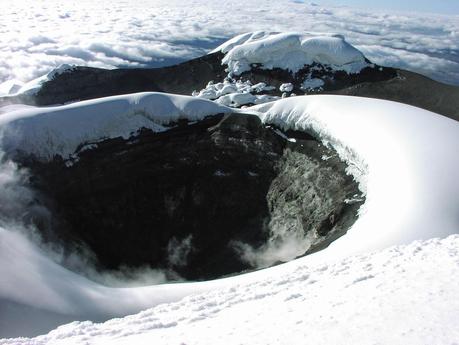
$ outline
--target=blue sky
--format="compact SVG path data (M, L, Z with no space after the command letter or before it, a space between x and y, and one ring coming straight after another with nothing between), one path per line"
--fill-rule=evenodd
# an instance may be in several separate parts
M375 8L389 10L412 11L428 12L448 14L459 14L459 0L385 0L317 0L313 2L320 4L335 4L360 7L363 8Z

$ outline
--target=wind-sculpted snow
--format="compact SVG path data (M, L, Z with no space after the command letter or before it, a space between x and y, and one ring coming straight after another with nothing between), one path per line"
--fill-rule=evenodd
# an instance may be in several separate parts
M23 235L8 228L0 230L0 269L1 275L0 298L46 314L52 312L81 319L97 319L125 315L201 292L212 291L207 295L193 296L175 304L164 305L134 316L97 326L89 322L71 324L33 341L37 343L124 342L153 342L217 343L238 337L239 342L279 342L290 338L289 343L301 342L309 336L316 343L340 342L344 333L359 337L353 342L409 343L418 344L457 339L457 328L450 323L457 318L458 240L457 235L442 241L430 241L366 256L348 257L422 239L428 239L457 233L459 228L459 187L455 173L459 168L459 122L407 105L372 99L336 96L301 96L244 109L260 116L263 121L283 127L310 132L335 149L349 165L349 171L359 182L367 197L359 218L347 233L322 251L286 264L239 276L207 282L152 286L137 288L107 288L83 278L57 265ZM216 112L225 112L229 109L201 99L160 94L137 94L50 108L18 110L0 115L4 132L3 144L8 153L16 149L46 157L56 153L67 155L82 141L129 134L143 125L153 129L186 115L191 121ZM57 129L69 146L56 145L55 136ZM13 313L8 313L2 324L6 324ZM400 314L409 316L400 323ZM219 331L208 333L207 326ZM156 109L153 118L148 109ZM368 332L361 334L362 324ZM15 339L13 343L31 341ZM33 329L33 320L26 327ZM340 258L345 261L332 263Z
M279 68L296 73L305 65L316 63L328 66L336 70L343 70L349 73L357 73L369 65L360 51L345 41L343 36L337 35L286 33L278 33L258 31L258 32L243 34L234 38L214 50L226 53L222 63L228 65L228 72L232 75L239 75L243 72L251 70L251 64L258 64L265 69Z
M459 22L456 15L443 15L367 10L338 6L327 6L283 0L244 1L190 0L143 0L128 2L119 0L79 1L71 6L64 0L48 0L39 2L15 1L3 6L0 12L0 84L9 80L13 82L0 88L5 93L16 90L13 84L20 85L47 73L63 63L107 68L122 67L158 67L182 61L205 54L227 40L242 33L260 30L339 33L345 36L347 41L359 49L374 63L403 68L423 73L442 81L458 84L459 80ZM413 11L418 4L412 3Z
M76 322L60 327L46 335L31 339L21 339L3 340L3 344L172 344L302 344L306 342L316 344L342 344L344 335L349 344L404 344L408 345L437 344L453 344L459 336L456 321L459 317L459 303L457 297L459 290L459 237L455 235L442 240L417 241L407 246L393 247L382 251L364 255L352 256L340 261L330 258L324 262L308 264L304 261L265 276L260 276L256 281L240 280L227 283L227 287L185 298L179 302L161 305L134 315L100 324L89 322Z
M231 112L231 109L204 99L158 93L142 93L134 95L117 96L77 103L59 107L37 108L8 112L0 117L1 138L1 148L7 153L12 152L22 152L33 155L40 159L52 159L56 154L67 160L80 145L109 138L120 137L127 139L141 129L146 128L155 131L161 131L165 130L164 126L182 119L193 121L202 119L206 116Z

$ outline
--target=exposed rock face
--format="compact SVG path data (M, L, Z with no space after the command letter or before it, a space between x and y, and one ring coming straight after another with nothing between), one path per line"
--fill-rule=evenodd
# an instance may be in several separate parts
M279 87L284 83L291 83L293 86L293 92L299 95L306 93L320 93L324 90L331 91L337 90L364 82L372 82L388 80L396 76L396 71L392 68L385 68L378 66L364 68L360 73L350 74L343 71L335 71L328 67L316 64L306 66L294 74L287 70L277 68L269 70L254 66L251 71L242 73L240 77L243 80L249 80L253 83L265 82L266 84L276 86L275 94L279 95ZM308 90L302 87L302 82L307 79L320 79L325 83L320 89L314 90Z
M97 143L97 148L80 152L78 161L69 167L58 158L48 164L31 161L22 163L30 168L33 176L32 184L48 198L47 204L57 219L54 229L64 239L85 243L96 255L102 267L114 269L122 265L139 267L144 265L171 269L188 279L209 279L251 268L231 245L235 241L245 243L257 249L269 241L281 241L285 230L305 236L312 234L317 240L312 247L304 248L304 252L315 250L316 246L325 246L333 239L343 234L355 219L357 210L364 200L350 204L345 201L359 193L356 183L344 172L345 166L332 152L304 133L285 133L291 137L296 137L296 142L288 141L271 128L263 126L257 116L239 114L217 115L194 124L180 123L169 131L157 133L145 130L129 142L120 138ZM326 160L322 159L324 155L333 157Z
M286 232L296 232L295 236L310 237L311 245L304 254L308 254L326 246L332 241L343 234L354 222L359 208L364 200L351 176L344 174L345 167L336 154L314 141L306 140L298 140L294 143L290 143L278 165L278 174L272 182L267 195L270 212L270 219L268 227L273 232L270 241L287 236ZM321 238L315 242L315 237Z

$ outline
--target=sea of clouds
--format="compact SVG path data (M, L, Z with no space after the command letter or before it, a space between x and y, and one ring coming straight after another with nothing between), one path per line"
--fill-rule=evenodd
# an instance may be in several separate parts
M229 38L244 32L261 30L330 32L344 34L347 40L364 52L369 59L376 63L404 68L422 73L440 81L459 85L459 15L437 15L417 13L413 2L413 13L403 13L363 10L339 6L323 6L312 3L288 0L219 1L213 0L148 0L126 1L121 0L79 1L54 0L32 1L12 1L0 0L0 83L14 79L25 82L44 74L63 63L109 68L122 67L157 67L171 64L202 55Z

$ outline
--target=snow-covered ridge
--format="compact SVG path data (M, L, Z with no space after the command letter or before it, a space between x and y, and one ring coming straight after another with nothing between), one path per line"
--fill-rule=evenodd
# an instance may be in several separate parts
M28 82L23 85L16 93L17 94L36 95L43 85L45 83L52 80L61 74L69 72L73 70L75 66L67 64L61 64L46 74L42 76Z
M117 137L128 138L142 128L146 128L155 131L162 131L166 129L162 126L183 119L187 119L191 121L199 120L210 115L233 112L231 109L207 100L190 97L157 93L137 93L139 94L116 96L81 102L62 106L42 108L33 108L23 109L6 113L0 116L0 148L7 153L24 153L33 155L40 159L48 160L58 155L65 159L69 158L81 144L99 141L105 139Z
M419 239L425 239L458 233L459 195L459 186L454 172L459 170L459 157L455 153L459 143L459 122L425 110L394 102L356 97L319 95L289 98L249 108L265 122L275 124L281 127L310 132L321 139L324 144L332 146L348 165L348 171L359 182L361 190L366 193L366 200L358 219L345 236L332 243L321 255L339 255L385 248L391 245L406 243Z
M22 82L14 79L10 79L0 84L0 97L6 96L13 95L19 92L19 90L25 85Z
M278 68L289 70L294 74L306 65L316 63L329 66L334 69L354 73L360 72L368 64L363 53L345 41L344 37L340 35L302 33L283 33L258 31L251 33L246 33L235 37L217 48L213 52L222 51L225 56L221 63L227 64L230 75L237 75L250 70L252 64L259 64L261 68L268 69Z
M5 96L13 96L22 94L27 95L33 96L37 94L43 85L45 83L52 80L61 74L66 73L71 71L76 67L73 65L65 64L61 64L46 74L25 83L15 80L9 80L1 84L0 85L0 97Z

